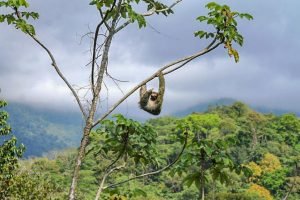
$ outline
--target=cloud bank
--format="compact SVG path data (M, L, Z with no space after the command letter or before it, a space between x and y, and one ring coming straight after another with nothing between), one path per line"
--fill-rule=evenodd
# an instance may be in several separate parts
M162 114L169 114L192 106L207 100L226 97L241 100L256 106L262 106L299 112L300 92L300 58L297 54L300 45L298 20L300 16L298 9L300 2L295 0L284 1L280 0L275 3L271 1L248 0L242 2L234 1L217 1L228 5L241 12L250 12L254 17L253 21L240 21L239 31L244 35L245 41L243 48L238 48L240 55L240 62L236 63L226 55L226 51L222 48L204 56L166 77L167 84L164 108ZM160 16L150 18L146 29L138 30L135 24L131 25L116 37L110 52L109 73L118 79L131 81L127 83L120 83L119 88L107 78L106 83L108 90L104 89L101 107L105 111L126 92L153 73L160 67L167 63L198 51L206 45L208 41L200 41L193 37L193 32L206 27L194 21L196 17L206 13L204 6L207 1L189 0L183 2L175 8L175 14L167 18ZM2 23L0 29L0 87L2 91L0 97L9 100L44 107L59 109L73 110L77 109L76 104L70 92L56 74L46 54L27 36ZM97 12L84 1L74 0L71 5L69 1L55 0L43 2L31 0L31 9L40 13L40 19L34 22L38 36L53 52L62 71L76 88L85 87L89 82L89 68L84 65L89 62L90 56L89 49L90 45L89 40L81 38L89 29L93 30L98 19ZM137 104L139 94L135 93L118 110L130 115L149 116L139 111ZM157 80L153 80L149 87L157 87Z

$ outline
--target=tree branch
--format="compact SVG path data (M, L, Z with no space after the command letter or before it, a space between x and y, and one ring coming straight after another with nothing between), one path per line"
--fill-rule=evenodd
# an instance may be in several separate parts
M102 179L101 183L99 187L96 195L95 200L98 200L99 199L103 189L105 188L103 187L107 177L114 171L116 170L120 170L120 169L125 167L126 163L124 161L124 164L111 169L111 170L104 175Z
M104 184L107 177L115 170L121 169L121 168L125 167L126 163L126 158L124 164L118 167L112 168L111 167L115 164L116 164L119 159L124 155L128 142L129 137L129 133L126 133L125 138L124 145L122 150L114 161L112 161L104 171L105 171L105 173L103 177L99 187L96 195L95 200L98 200L100 196L103 189Z
M222 42L217 43L214 47L213 44L217 41L216 37L208 46L199 52L193 55L186 57L183 58L164 66L165 67L160 68L158 71L153 74L148 78L143 81L136 86L127 93L107 111L104 115L93 124L93 128L94 127L97 125L104 119L113 111L126 99L132 94L139 88L143 85L150 81L156 77L158 73L162 72L167 69L177 64L182 63L182 64L172 70L166 72L163 74L167 74L172 72L182 67L188 63L196 58L205 54L218 47Z
M53 55L49 49L35 36L30 33L31 32L26 31L29 36L38 44L46 51L52 62L52 65L59 76L64 82L71 91L76 100L79 107L85 119L87 118L87 115L80 100L78 95L74 89L62 73L59 68ZM15 12L16 16L20 19L22 19L19 12L17 8L15 8Z
M175 6L183 0L178 0L176 1L171 5L170 6L160 10L158 10L155 8L150 11L147 13L142 14L140 15L146 16L150 16L154 14L155 13L163 12L166 11L170 10Z
M184 62L184 63L164 73L164 75L165 75L177 70L182 67L194 59L191 59ZM221 42L218 43L211 48L206 51L205 53L207 53L213 50L219 46L219 45L223 43ZM202 55L198 55L194 58L201 56Z
M155 8L148 12L143 14L139 14L145 17L153 15L155 13L163 12L171 9L181 2L183 0L176 0L173 4L166 8L159 10L158 10ZM116 33L124 28L128 25L132 23L129 19L128 21L125 22L117 28L116 27L115 33Z
M106 12L104 17L102 18L101 22L97 25L94 37L93 48L92 54L93 53L92 57L92 61L91 78L91 86L93 93L94 94L95 94L95 90L94 86L95 88L94 77L94 71L96 59L96 51L98 35L100 30L101 25L104 23L105 23L106 19L107 18L109 13L112 11L116 4L116 1L118 0L114 0L113 4L112 5L111 9Z
M174 165L179 159L183 153L186 147L187 143L188 134L187 133L183 133L185 134L185 140L182 148L180 153L178 155L175 160L166 166L156 171L151 172L139 175L128 179L124 181L122 181L118 183L112 184L102 188L105 189L117 186L133 180L147 176L158 174L166 170Z
M105 27L106 25L107 30L109 30L110 32L111 28L107 22L105 20L104 22ZM99 12L102 19L104 19L105 14L104 16L103 13L101 9L99 9Z

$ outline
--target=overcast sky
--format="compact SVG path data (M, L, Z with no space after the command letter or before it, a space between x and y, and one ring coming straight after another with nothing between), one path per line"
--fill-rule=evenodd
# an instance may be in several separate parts
M166 76L167 85L164 106L162 114L167 114L186 109L199 103L219 98L232 98L243 101L252 105L300 112L300 64L299 47L300 23L299 0L254 0L232 1L216 1L227 4L234 10L251 13L254 17L253 21L239 21L239 30L244 36L244 46L238 49L240 53L240 61L237 65L233 59L228 57L223 47L200 58L181 69ZM194 21L196 17L207 13L203 6L209 1L189 0L185 0L174 9L175 14L168 17L161 16L149 18L147 28L139 30L135 24L130 25L116 36L110 54L109 71L115 78L131 81L119 85L125 93L138 83L152 74L160 67L177 59L194 53L204 48L208 41L201 41L193 37L193 32L206 27ZM0 31L0 97L10 101L51 108L67 109L73 110L78 109L71 94L53 70L51 63L45 52L26 35L5 24L0 24ZM81 36L94 29L99 17L94 7L88 5L88 1L76 0L58 0L44 1L30 0L31 9L40 13L40 19L34 22L36 29L37 35L53 52L61 69L72 84L79 86L87 86L89 79L88 74L89 68L85 66L89 59L89 40L84 38L81 42ZM108 80L109 91L102 100L102 106L105 110L123 95L113 83ZM137 93L120 106L123 114L145 116L137 107L138 98ZM150 82L150 87L157 87L157 81ZM163 2L173 2L169 0Z

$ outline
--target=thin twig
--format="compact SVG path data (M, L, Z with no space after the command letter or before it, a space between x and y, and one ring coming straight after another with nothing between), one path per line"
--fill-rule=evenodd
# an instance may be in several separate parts
M115 82L115 81L120 82L126 83L130 81L126 81L115 78L108 73L108 71L106 71L106 75L110 78Z
M150 16L154 14L155 13L163 12L166 11L170 10L175 6L183 0L178 0L176 1L171 5L170 6L160 10L158 10L155 8L151 10L147 13L142 14L140 15L146 16Z
M120 170L120 169L125 167L126 166L126 162L124 162L124 164L111 169L109 172L104 175L99 187L96 195L95 200L98 200L100 197L101 193L104 188L103 187L107 177L114 171L116 170Z

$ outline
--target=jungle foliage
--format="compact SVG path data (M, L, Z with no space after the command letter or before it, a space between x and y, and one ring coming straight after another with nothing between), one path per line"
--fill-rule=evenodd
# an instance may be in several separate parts
M287 199L295 200L300 198L300 181L298 168L300 149L300 119L293 114L285 114L280 116L258 113L239 101L229 106L222 106L212 107L205 113L193 113L183 118L165 117L150 120L145 123L136 122L121 115L116 115L112 120L105 120L102 124L90 137L90 146L80 174L80 181L78 195L79 199L93 199L105 174L110 170L115 168L106 178L101 199L171 199L186 200L195 199L224 200L228 199L245 200ZM11 180L17 180L18 184L30 185L28 191L34 192L33 187L38 181L41 192L48 192L47 199L65 199L68 192L67 190L74 163L75 149L62 152L50 152L47 157L21 161L21 166L13 170ZM186 140L186 145L183 153L177 161L171 168L159 173L134 179L126 183L128 179L150 172L157 171L175 160L181 151ZM15 192L21 189L14 185ZM119 185L118 182L126 182Z

